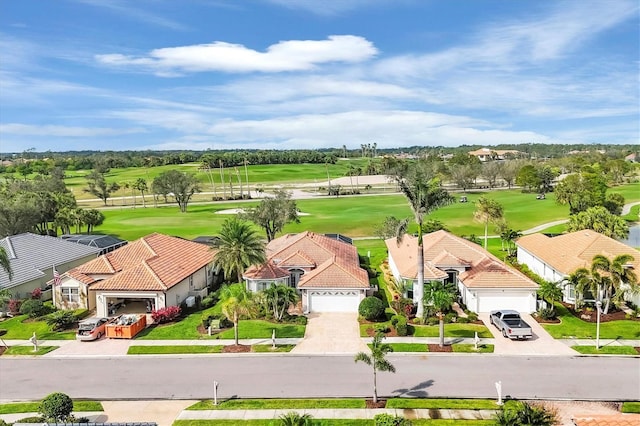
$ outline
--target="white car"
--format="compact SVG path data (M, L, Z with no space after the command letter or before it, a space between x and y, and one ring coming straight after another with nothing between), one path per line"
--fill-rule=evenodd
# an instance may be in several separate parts
M79 323L78 330L76 334L76 339L83 341L91 341L96 340L105 335L106 331L106 325L110 320L107 318L90 318Z

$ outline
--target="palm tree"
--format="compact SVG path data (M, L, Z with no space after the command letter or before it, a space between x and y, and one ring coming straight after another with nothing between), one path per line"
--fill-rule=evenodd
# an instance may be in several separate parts
M555 310L555 302L562 300L563 294L562 290L557 283L544 280L540 285L538 291L537 290L538 295L550 304L550 309Z
M601 285L599 287L601 292L599 300L605 299L606 301L603 313L607 314L611 302L617 303L622 301L625 293L625 289L620 289L623 284L629 287L629 291L634 292L638 291L638 286L637 277L633 270L627 266L634 260L634 257L628 254L621 254L611 260L603 255L595 255L592 261L591 272L593 278Z
M236 285L227 285L221 288L220 293L220 297L222 312L229 321L233 322L234 326L234 333L235 345L238 345L238 324L241 317L253 317L256 312L256 305L252 299L252 293L247 290L243 285L238 284Z
M575 289L575 296L574 309L578 309L581 305L582 300L586 291L591 289L592 282L589 271L585 268L579 268L571 274L566 278L566 283L574 287Z
M234 217L230 219L225 220L219 233L220 239L219 249L214 256L214 264L219 270L222 269L227 278L236 273L238 283L242 281L242 274L247 267L256 264L260 264L266 261L264 243L248 222L241 221Z
M141 192L142 200L143 204L143 208L146 208L145 196L145 192L148 190L148 186L146 180L143 178L138 178L133 184L133 188L136 190Z
M425 305L428 305L436 311L435 313L439 321L439 346L444 347L444 322L445 312L452 308L456 295L438 282L435 282L430 285L424 297L424 301Z
M374 336L371 346L371 353L370 355L364 352L357 353L355 357L355 362L361 361L370 366L372 366L373 372L373 402L378 403L377 386L377 371L395 373L395 367L385 358L388 353L394 351L390 345L381 343L381 342L384 337L384 333L378 331Z
M302 414L293 411L282 415L279 418L281 426L305 426L313 424L312 421L313 417L308 413Z
M503 407L503 410L497 412L494 418L496 426L519 426L523 425L532 426L552 426L558 424L557 412L553 410L549 410L544 405L532 404L518 401L511 405Z
M440 208L454 202L454 198L440 185L440 181L434 177L434 173L422 163L415 163L412 168L401 165L395 169L393 178L401 191L408 201L418 227L417 281L414 287L414 298L418 305L416 315L422 318L424 310L423 296L424 290L424 261L423 228L424 216ZM408 226L408 220L404 220L398 230L397 238L399 244Z
M4 247L0 247L0 267L5 270L8 276L10 282L13 276L13 272L11 266L9 257L7 252Z
M478 199L476 203L476 209L474 213L474 218L478 221L484 223L485 228L484 247L485 251L487 248L488 226L489 222L498 223L503 217L503 207L498 201L489 199L483 196Z
M294 288L283 284L274 285L264 290L265 297L267 306L272 310L274 319L281 321L284 314L291 304L295 304L298 299L298 294Z

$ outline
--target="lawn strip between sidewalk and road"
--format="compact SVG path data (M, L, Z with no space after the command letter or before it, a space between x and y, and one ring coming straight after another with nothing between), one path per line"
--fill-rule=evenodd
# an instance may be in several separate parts
M352 398L348 399L232 399L221 401L216 405L210 400L201 401L187 408L187 410L246 410L269 409L363 409L367 407L364 399Z
M33 351L33 347L30 343L28 346L13 346L8 348L4 351L3 356L11 355L16 356L38 356L46 354L54 350L59 348L59 346L39 346L37 351Z
M36 402L28 402L6 403L0 404L0 414L10 414L25 413L38 412L40 404L40 401ZM97 401L73 401L73 412L91 412L104 411L102 403Z
M634 347L630 346L602 346L598 349L594 346L571 346L571 350L572 349L582 354L593 355L625 355L640 356L640 354Z
M624 413L635 413L640 414L640 402L624 402L622 405L621 411Z
M222 353L225 345L142 345L131 345L126 353L129 355L143 355L198 354L215 354ZM272 345L251 345L251 353L263 353L286 352L290 352L296 345L277 345L274 349Z
M386 408L411 409L455 409L478 410L496 410L500 408L494 400L482 399L451 399L429 398L392 398L387 400Z

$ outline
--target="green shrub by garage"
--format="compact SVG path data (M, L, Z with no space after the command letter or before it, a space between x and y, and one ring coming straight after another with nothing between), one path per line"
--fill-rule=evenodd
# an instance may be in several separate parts
M374 321L384 317L385 311L385 307L383 301L376 297L370 296L361 301L358 310L359 314L367 320L370 321Z

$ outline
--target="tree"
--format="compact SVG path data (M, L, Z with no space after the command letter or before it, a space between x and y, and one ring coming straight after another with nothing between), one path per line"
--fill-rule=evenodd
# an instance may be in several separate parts
M58 392L56 393L51 393L42 400L39 407L39 412L47 421L62 422L69 420L73 409L73 401L69 396L63 393Z
M248 210L243 216L250 220L265 230L268 241L272 241L278 232L281 232L285 225L292 222L296 223L300 223L296 201L291 198L292 193L284 190L276 190L273 197L269 197L262 200L259 205L254 208Z
M553 189L552 184L554 180L558 175L557 171L552 168L548 165L543 165L537 169L537 176L539 180L539 184L538 191L544 194L551 191Z
M424 216L440 208L454 202L454 198L441 186L439 180L433 176L433 172L423 164L419 162L410 167L398 167L393 177L401 191L408 201L418 227L417 282L414 286L414 298L418 304L416 316L422 317L424 310L423 296L424 288L424 261L423 228ZM398 230L397 238L399 243L408 226L408 220L404 220Z
M475 180L478 174L476 168L470 165L466 164L461 164L459 165L452 165L450 168L450 174L451 178L455 184L465 192L472 187Z
M540 284L537 293L541 298L548 302L552 311L555 311L555 301L561 301L563 297L563 293L562 290L557 283L544 280Z
M557 184L554 190L556 197L556 202L562 205L569 205L571 216L584 211L592 207L601 206L605 204L607 186L603 176L593 173L580 173L569 175Z
M501 166L501 177L507 184L510 190L515 180L520 168L519 162L515 161L510 161L505 163L505 164Z
M236 285L226 285L220 289L220 299L222 312L229 321L233 322L234 328L234 333L235 345L239 345L238 324L241 317L253 317L256 312L256 305L252 299L252 293L247 290L241 283Z
M541 182L536 170L534 166L529 164L522 167L519 171L517 175L516 180L517 185L522 186L526 192L530 192L534 188L538 188Z
M375 229L374 232L375 235L384 240L394 237L398 234L398 230L400 226L402 221L398 219L394 216L387 216L382 224Z
M224 274L228 278L235 274L237 277L237 282L242 282L242 274L247 267L256 264L260 264L266 261L264 242L258 236L255 230L250 226L248 222L241 221L234 217L230 219L225 220L219 233L220 239L218 250L214 256L214 264L219 270L223 270Z
M506 250L508 255L511 256L516 249L515 244L515 240L522 236L522 233L509 227L507 221L502 221L499 225L500 236L502 245L502 249L504 252L506 244Z
M603 205L611 214L619 216L622 212L623 207L625 203L625 199L623 195L619 193L612 193L610 194L606 194L605 200Z
M604 300L605 304L603 313L607 315L611 302L616 304L624 300L625 291L634 292L638 292L638 283L636 274L631 268L627 267L635 258L628 254L622 254L617 256L610 260L608 257L599 254L593 257L591 268L591 273L592 279L596 282L599 287L599 293L598 300ZM629 289L620 288L625 284Z
M426 289L424 297L424 303L434 310L439 322L439 346L444 347L444 317L446 312L451 309L456 298L455 292L438 282L432 282Z
M483 164L481 171L481 176L486 180L489 185L489 188L493 188L496 186L496 182L498 177L501 173L503 167L501 163L494 161L490 161Z
M590 229L612 238L617 239L627 238L629 232L629 228L626 221L622 218L612 214L604 207L599 206L589 208L585 211L580 212L570 217L567 229L570 232L586 229Z
M273 314L274 319L281 321L291 304L295 304L298 300L298 295L295 288L282 284L277 285L273 285L266 289L264 291L266 302Z
M82 210L80 213L80 218L81 222L87 225L87 233L91 234L96 226L100 226L104 222L105 218L104 214L100 211L95 209L89 209L87 210Z
M148 186L146 180L143 178L138 178L133 184L133 188L138 191L141 192L143 205L143 208L146 208L145 196L145 192L148 191Z
M592 288L592 283L589 271L585 268L579 268L571 274L566 278L566 284L574 287L575 291L575 297L574 308L577 309L581 306L581 302L584 297L585 291L592 291L592 293L596 293Z
M105 179L104 174L97 170L93 170L87 177L88 187L83 191L90 193L95 196L102 200L105 206L107 205L107 201L111 194L119 189L119 185L115 183L108 184Z
M476 203L476 209L474 213L474 218L484 224L485 229L484 246L485 250L487 249L488 235L488 226L489 222L498 223L503 219L503 207L498 201L486 198L487 197L481 196Z
M0 247L0 267L5 270L8 276L10 282L13 276L13 272L11 266L9 257L7 252L4 247Z
M188 204L191 198L195 193L200 192L199 182L195 176L196 175L181 172L177 170L170 170L159 175L153 180L152 187L154 191L165 196L169 195L173 197L179 206L181 212L186 212Z
M373 375L373 402L378 403L377 384L377 371L395 373L395 367L385 358L388 353L394 351L390 345L381 343L385 335L381 332L377 332L374 336L371 345L371 355L361 351L355 355L355 363L361 361L372 367Z

